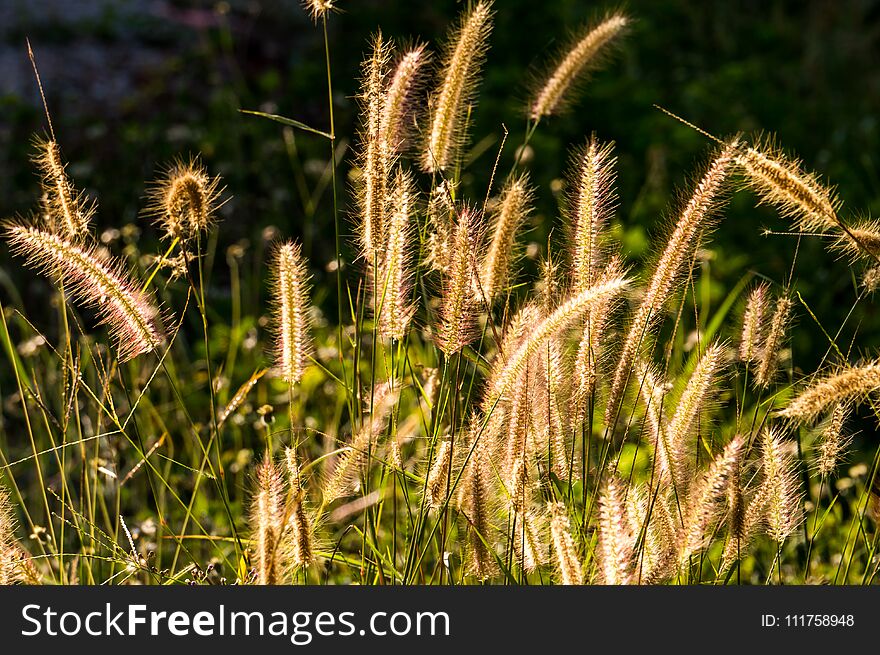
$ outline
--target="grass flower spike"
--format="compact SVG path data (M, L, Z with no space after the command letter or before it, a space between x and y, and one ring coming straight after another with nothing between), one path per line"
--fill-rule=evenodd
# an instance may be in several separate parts
M300 245L293 242L285 242L277 248L272 274L271 298L274 308L275 358L277 369L285 382L292 385L297 384L302 378L311 350L309 289L308 274Z

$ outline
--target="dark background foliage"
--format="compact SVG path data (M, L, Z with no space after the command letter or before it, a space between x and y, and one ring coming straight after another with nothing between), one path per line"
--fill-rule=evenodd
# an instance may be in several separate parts
M58 137L77 183L99 200L98 231L139 220L146 181L175 156L201 152L210 171L223 175L230 201L222 208L221 253L229 246L258 247L266 225L303 239L321 288L330 287L326 264L332 260L332 196L325 191L312 214L303 191L318 185L328 154L326 140L306 133L287 134L275 123L238 113L244 107L290 116L323 130L328 124L323 38L296 0L189 2L170 0L3 0L0 11L0 217L25 213L35 207L39 187L28 162L32 135L47 129L26 54L25 37L29 37L36 51ZM675 191L692 176L711 143L704 137L653 108L658 103L717 135L768 131L839 188L846 217L880 213L880 182L875 162L880 142L880 6L877 2L676 0L629 2L626 9L638 22L611 66L596 75L569 113L540 125L528 170L540 190L538 215L528 239L544 244L558 220L558 180L564 176L569 150L593 132L618 144L620 201L618 234L634 260L649 255L651 238L660 235ZM575 0L500 0L473 136L479 155L464 178L466 195L481 200L504 126L511 132L502 158L508 166L522 137L530 75L579 28L609 7ZM329 20L337 133L349 142L356 129L357 72L370 35L378 28L402 43L428 39L435 45L464 5L453 0L409 1L339 0L341 11ZM712 243L712 296L715 306L744 273L754 270L781 284L789 272L797 238L762 234L765 227L785 232L790 226L747 194L736 194ZM816 239L803 239L796 263L797 286L828 330L836 330L855 298L853 273ZM811 371L828 345L812 319L802 313L795 343L797 365ZM45 285L24 274L1 248L3 293L35 298L48 294ZM846 343L858 326L860 352L872 352L877 344L878 316L867 302L841 338ZM346 176L352 156L347 151L341 170L342 205L347 205ZM336 294L326 293L325 309L332 314ZM146 240L155 236L147 220L140 218ZM217 276L217 303L223 303L222 276Z

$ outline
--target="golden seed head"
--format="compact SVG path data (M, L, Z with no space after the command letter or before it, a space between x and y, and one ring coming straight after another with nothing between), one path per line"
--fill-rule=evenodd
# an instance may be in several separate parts
M275 358L277 370L286 383L293 385L299 383L308 364L308 359L312 349L310 324L309 278L304 258L299 243L289 241L280 245L277 249L273 266L271 283L272 289L270 297L273 306L275 341Z
M186 162L179 160L173 163L159 180L151 186L148 192L149 203L148 212L156 217L157 221L162 227L167 238L186 241L201 232L206 232L213 223L215 213L219 206L218 201L222 190L219 177L211 177L197 157Z

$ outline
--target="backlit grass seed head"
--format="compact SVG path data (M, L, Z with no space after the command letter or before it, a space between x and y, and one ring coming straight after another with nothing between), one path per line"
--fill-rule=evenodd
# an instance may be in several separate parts
M847 228L848 232L841 232L833 242L832 247L846 256L853 262L866 257L872 260L880 255L880 221L874 220L863 220Z
M364 61L360 100L362 122L360 134L359 159L361 174L357 181L358 218L357 226L360 243L360 255L369 271L382 259L387 227L386 221L387 185L392 162L382 123L385 100L386 80L392 44L379 33L373 40L371 55Z
M764 341L767 328L766 317L768 310L769 284L761 283L750 291L743 318L742 332L739 347L739 360L749 363L755 362L758 358L760 349Z
M626 279L619 277L604 281L569 299L542 320L528 333L528 337L510 354L504 367L493 379L493 384L489 391L488 399L496 399L500 397L509 389L528 361L550 338L569 327L593 305L609 296L617 294L624 290L629 283Z
M601 144L594 135L585 147L577 152L573 159L576 171L569 184L573 190L569 202L568 216L570 236L569 244L572 291L576 294L594 283L599 275L604 253L600 241L615 208L616 198L614 190L616 157L613 156L613 143Z
M450 490L450 477L452 462L452 443L451 438L447 437L440 440L436 447L436 451L427 478L427 499L429 507L436 510L441 510L446 503Z
M257 469L256 478L256 493L252 501L250 523L251 539L255 553L258 585L277 585L283 575L283 562L285 526L284 518L285 510L285 499L282 470L270 459L268 452Z
M837 214L840 204L833 190L823 185L817 175L802 170L800 161L787 156L769 140L741 150L737 157L737 162L745 174L746 185L755 191L761 201L775 207L784 217L793 219L801 230L808 232L822 231L839 228L840 222Z
M476 88L487 49L487 43L492 27L492 1L481 0L470 13L463 17L460 25L451 38L446 50L442 71L442 81L430 100L430 118L422 160L422 166L426 172L436 172L445 170L455 162L460 145L466 141L466 124L469 114L476 102Z
M41 177L41 184L45 201L45 210L53 231L74 240L84 236L88 232L90 220L95 211L94 205L89 203L81 192L75 188L66 171L66 165L62 159L59 145L56 141L39 139L35 142L36 150L34 160Z
M159 311L150 294L141 290L139 283L125 271L122 264L114 259L98 254L96 247L82 244L39 228L10 223L6 225L6 235L13 252L24 257L27 265L63 284L73 303L96 308L100 323L108 327L120 361L126 361L140 354L152 351L162 343L163 338L158 326Z
M679 549L679 567L685 567L690 557L702 549L710 535L710 528L721 510L730 483L738 466L744 442L742 437L736 436L713 461L706 472L696 481L688 495L686 511Z
M553 551L562 584L567 585L583 585L583 574L582 567L571 532L571 527L565 506L561 503L552 502L547 504L550 517L550 528Z
M609 478L600 495L598 504L599 512L599 558L604 583L610 585L628 584L631 580L633 556L636 536L632 532L628 518L627 501L627 488L621 479L614 475Z
M702 410L711 397L713 389L722 360L723 349L717 341L709 346L697 364L679 400L668 426L669 456L676 484L683 485L686 479L685 472L689 458L690 438L700 421Z
M316 22L320 19L325 18L327 14L335 9L335 0L303 0L303 4L313 20Z
M155 217L169 239L179 238L183 242L194 237L200 232L205 232L214 223L214 217L222 190L219 177L211 177L204 166L196 157L186 162L179 160L173 163L156 183L152 185L148 192L148 212Z
M844 402L835 405L821 435L816 448L816 467L820 476L826 477L834 472L843 459L852 440L852 435L844 433L844 427L851 410L848 403Z
M763 342L755 376L755 385L759 388L767 388L776 376L780 352L785 342L793 308L793 302L789 296L785 295L777 300L774 313L770 322L766 338Z
M618 295L608 295L598 301L588 310L584 321L574 365L574 374L575 390L572 394L574 425L579 426L583 421L589 399L596 387L597 380L603 374L609 350L607 347L609 327L613 313L623 299ZM598 281L624 277L626 270L619 256L613 256L602 272Z
M379 133L390 156L398 154L405 149L407 141L415 133L416 112L418 108L418 95L422 85L423 71L431 59L425 44L419 44L401 56L395 67L387 86L381 112Z
M802 423L812 423L829 408L840 403L850 403L857 404L880 389L880 364L876 361L862 366L846 367L833 374L814 382L791 400L786 408L779 411L780 416Z
M557 112L564 103L567 94L578 78L601 64L605 52L611 43L620 37L631 22L627 17L616 12L590 28L575 44L561 60L543 84L530 108L530 119L535 120Z
M427 249L425 264L431 269L445 274L448 270L452 259L454 230L455 207L452 197L452 190L448 181L444 181L433 188L428 201L427 212Z
M793 452L794 444L786 442L781 432L776 428L766 428L762 435L762 457L761 461L766 508L764 517L768 536L780 544L796 532L802 518L800 485L796 458Z
M40 577L30 557L19 545L14 534L16 523L8 493L4 486L0 483L0 585L5 586L19 583L32 584L40 584Z
M273 306L275 341L275 359L277 370L284 381L291 385L299 383L308 364L308 358L312 348L310 329L309 278L300 245L291 241L278 245L272 269L271 288L270 298Z
M482 291L490 304L507 290L511 278L512 266L515 261L517 233L526 221L531 210L532 192L529 186L527 175L511 179L505 186L497 206L492 213L491 240L481 266L481 279Z
M656 373L647 363L642 363L637 366L636 371L640 384L640 394L646 409L645 421L650 441L654 451L653 455L655 470L654 474L661 485L670 482L673 470L672 455L670 451L671 446L667 426L668 418L664 413L663 401L671 389L671 385L661 381Z
M437 334L438 345L447 357L458 352L472 341L476 335L476 323L478 306L474 292L474 279L476 275L476 263L482 239L477 221L478 217L475 211L465 208L461 213L454 228L453 244L448 271L444 275L440 314L440 323Z
M396 176L391 196L387 242L379 269L379 277L376 292L378 297L374 302L378 316L378 331L381 336L401 340L404 336L415 311L412 296L412 254L413 218L415 210L415 189L410 175L401 169Z
M498 571L497 563L489 545L493 539L493 528L491 518L493 513L492 468L489 460L490 456L482 435L479 435L479 422L471 421L469 443L465 446L470 449L473 439L477 439L462 475L459 497L459 507L466 517L469 524L467 532L468 560L469 573L482 580L496 575Z
M722 148L696 186L691 196L681 212L677 223L656 265L641 302L631 321L612 380L606 404L605 423L610 426L614 423L632 367L646 338L662 313L664 306L676 288L679 279L700 239L713 225L713 215L719 204L731 169L739 148L739 140L733 139Z

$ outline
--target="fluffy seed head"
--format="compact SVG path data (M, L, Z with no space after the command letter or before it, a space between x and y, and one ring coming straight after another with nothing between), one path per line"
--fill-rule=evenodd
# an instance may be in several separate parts
M414 213L415 191L411 176L400 169L397 174L391 194L390 211L386 248L379 267L379 276L376 292L378 296L374 303L378 317L378 328L380 336L402 340L415 311L412 297L411 278L413 273L411 264L412 246L412 218Z
M840 203L833 190L823 185L817 175L802 170L800 161L787 157L770 139L744 149L737 156L737 162L745 174L746 185L755 191L762 202L775 206L783 216L795 220L800 229L808 232L839 228L840 222L837 213Z
M608 50L609 45L623 34L631 20L619 13L614 13L590 28L575 44L561 60L543 84L530 108L530 119L535 120L558 111L564 103L566 94L581 75L600 66L604 52Z
M785 341L787 329L791 318L793 303L789 296L785 295L777 300L775 310L765 340L761 349L761 353L755 377L755 385L760 388L767 388L773 380L776 375L780 351Z
M252 502L250 523L257 565L257 582L262 585L273 585L278 583L283 572L281 557L283 550L282 542L284 530L284 500L283 477L281 470L271 459L267 453L257 470L256 477L257 490Z
M616 157L613 156L613 143L603 144L593 135L587 145L574 156L576 172L571 181L571 186L574 190L569 205L571 276L572 290L576 294L594 283L599 273L604 253L600 243L602 232L607 226L615 207L616 199L614 190Z
M450 477L452 461L452 445L451 438L443 438L437 445L433 463L428 474L427 483L427 494L428 504L432 509L439 510L446 504L450 489Z
M852 435L844 433L844 425L850 413L850 405L845 402L835 406L819 440L816 456L817 469L820 476L825 477L834 472L844 456L852 440Z
M313 20L316 22L320 19L323 19L327 14L335 9L334 4L335 0L303 0L303 4Z
M779 543L783 542L795 532L802 518L800 505L801 495L796 460L780 431L775 428L766 428L762 435L762 457L761 462L763 478L762 484L766 501L765 518L768 536Z
M417 93L421 85L422 71L431 58L424 44L419 44L401 56L392 74L385 93L380 119L380 133L385 142L385 146L391 155L395 155L404 149L407 139L414 133L415 113L417 106Z
M761 283L750 291L743 318L742 333L739 346L739 359L750 364L757 360L761 345L764 341L767 326L765 319L768 309L769 284Z
M66 171L66 165L63 161L58 143L53 140L38 139L35 144L36 150L34 160L41 177L41 184L45 201L45 208L52 231L73 240L83 237L88 232L89 222L95 210L94 205L88 203L83 194L75 188Z
M713 214L717 206L739 147L738 139L733 139L723 147L697 185L684 208L663 252L658 260L642 301L635 313L623 344L606 403L605 422L609 426L614 424L621 400L634 362L648 333L662 312L663 307L675 289L678 280L701 236L712 227Z
M449 42L444 61L441 86L437 89L431 101L429 130L422 159L422 166L426 172L442 171L454 164L459 147L466 139L466 118L475 103L475 91L487 48L487 44L492 25L491 1L481 0L470 13L463 17L460 25Z
M276 367L284 381L291 385L296 384L301 380L312 348L309 330L310 319L309 304L309 277L300 244L289 241L278 246L272 271L272 283L271 298L274 309L275 353Z
M583 585L583 578L582 565L578 557L574 541L572 537L570 524L565 507L562 503L548 503L548 510L550 514L550 528L554 554L563 585Z
M475 264L478 253L478 245L482 241L477 222L478 216L473 210L466 208L462 211L454 228L453 249L450 255L450 264L445 276L441 301L440 322L437 335L437 341L440 348L448 357L458 352L472 341L475 335L477 304L474 292Z
M875 361L862 366L846 367L812 384L789 402L788 406L779 412L780 416L802 423L813 422L831 406L841 403L859 403L880 388L880 362Z
M490 304L506 290L510 279L511 269L516 251L516 236L519 229L526 221L531 210L532 194L526 174L512 179L506 184L497 206L492 213L491 240L481 266L480 277L482 292Z
M214 223L214 216L222 190L219 177L211 177L198 158L193 158L186 162L179 160L171 164L159 180L152 185L148 191L148 212L155 217L169 239L178 238L184 242L200 232L205 232Z
M627 487L615 474L607 482L599 498L599 556L604 584L615 585L627 584L631 581L633 555L636 537L632 533L628 518L627 503Z
M151 297L124 269L120 262L99 254L94 246L82 245L67 238L39 228L7 223L6 232L12 251L24 257L27 265L54 278L63 285L74 302L97 309L100 323L108 327L120 361L126 361L140 354L152 351L162 343L162 336L158 328L159 312Z

